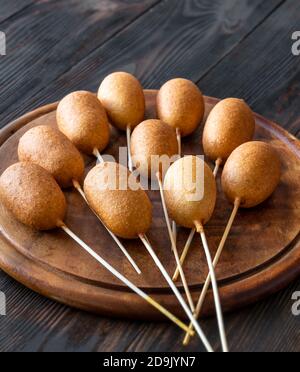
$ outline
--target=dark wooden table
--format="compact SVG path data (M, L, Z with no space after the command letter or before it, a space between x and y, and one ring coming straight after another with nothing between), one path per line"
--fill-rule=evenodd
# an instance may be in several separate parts
M292 0L68 0L0 0L0 31L6 32L7 56L0 56L0 126L39 106L59 99L72 90L81 89L95 90L105 75L115 70L127 70L140 78L145 88L158 88L169 78L181 76L194 80L206 95L220 97L237 96L246 99L254 110L280 124L296 136L300 137L300 57L292 54L292 33L300 29L300 2ZM185 350L181 345L181 333L167 323L160 324L114 320L95 316L60 305L32 292L0 272L0 289L7 296L7 315L0 318L0 351L202 351L202 346L196 340ZM300 351L300 318L291 313L293 291L300 290L300 279L283 291L262 302L225 316L231 351ZM215 348L220 348L215 319L203 320L203 325Z

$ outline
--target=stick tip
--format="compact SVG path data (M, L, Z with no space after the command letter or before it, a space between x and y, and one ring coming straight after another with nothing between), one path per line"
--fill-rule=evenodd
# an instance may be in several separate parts
M80 184L77 180L73 179L72 181L74 188L78 190L80 188L81 188Z
M59 220L58 222L57 220L57 227L60 228L66 227L65 223L64 222Z
M238 207L240 206L242 201L240 197L237 197L234 202L234 204L237 208Z
M196 221L194 222L196 229L197 233L202 233L204 232L204 228L202 222L198 221Z
M182 344L184 344L182 345L186 347L187 345L188 347L189 341L185 339Z

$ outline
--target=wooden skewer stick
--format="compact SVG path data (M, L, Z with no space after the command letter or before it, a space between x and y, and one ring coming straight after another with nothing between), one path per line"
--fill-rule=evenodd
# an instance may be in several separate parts
M156 174L159 185L160 192L162 203L164 213L167 226L168 230L169 237L171 241L172 248L175 258L177 266L179 269L180 275L188 301L190 307L193 312L195 311L195 307L192 298L182 267L180 261L179 256L171 227L167 209L164 195L162 182L160 173L159 172Z
M182 148L181 133L179 128L176 128L176 134L178 146L178 154L180 158L182 155ZM174 237L175 243L177 246L177 229L176 222L174 221L172 221L172 230ZM171 248L172 250L172 247Z
M240 199L236 199L234 204L234 208L231 215L220 243L216 254L213 263L214 267L216 267L218 263L226 243L228 237L232 227L238 211L240 206ZM211 277L212 276L208 275L197 304L196 309L195 315L197 319L199 317L208 291L210 286L211 281ZM184 340L183 343L185 346L189 344L190 339L189 335L186 335ZM194 328L193 327L190 323L190 328Z
M181 265L182 267L184 263L190 248L192 242L195 234L196 233L196 229L192 229L189 236L187 241L180 259ZM177 267L175 272L173 276L173 280L175 283L178 279L180 272L179 273L179 268Z
M177 225L175 221L172 221L172 231L174 238L175 243L177 246ZM172 247L171 248L172 250Z
M217 177L220 167L222 163L222 159L220 158L218 158L215 163L215 167L213 173L215 178Z
M134 260L128 252L124 246L115 234L108 229L101 219L91 207L89 204L84 192L78 181L73 181L73 185L74 187L79 193L85 201L91 210L99 220L104 227L113 239L123 253L135 270L139 275L141 274L141 270L140 269Z
M126 129L127 143L128 161L128 168L130 172L133 172L133 165L131 153L131 127L129 124Z
M57 226L59 227L78 244L89 254L95 259L104 267L122 282L132 290L138 295L148 302L150 305L154 307L168 318L183 330L189 334L193 335L193 331L191 332L186 325L157 302L136 286L114 268L106 261L99 255L94 251L76 235L62 222Z
M104 161L104 160L99 151L96 147L93 151L93 154L97 159L99 163L103 163Z
M139 235L140 238L147 250L150 255L164 277L177 298L182 307L192 323L193 324L198 335L206 348L207 351L214 352L211 346L201 328L199 324L195 319L191 311L185 302L182 296L169 275L159 259L156 254L148 240L144 235Z
M212 283L214 299L217 316L218 324L220 335L221 340L222 348L224 352L228 352L228 345L226 337L224 322L222 310L219 293L215 271L212 260L205 233L203 225L199 221L195 221L195 226L198 233L200 234L205 253L208 265Z
M176 128L176 132L178 147L178 153L181 158L182 155L182 140L181 133L179 128Z
M196 232L194 228L191 232L187 241L183 252L180 259L181 265L183 266L191 246L195 232ZM222 160L223 159L219 158L216 160L215 167L213 173L216 179L221 163L222 165ZM177 281L179 276L179 271L177 267L176 270L173 276L173 280L176 281Z

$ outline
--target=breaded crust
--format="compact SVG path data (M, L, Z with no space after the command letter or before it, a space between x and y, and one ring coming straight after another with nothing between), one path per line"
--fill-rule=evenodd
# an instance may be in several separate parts
M145 98L142 86L138 80L132 75L125 72L115 72L105 78L100 86L98 93L98 97L107 113L111 124L121 130L125 131L128 125L132 129L145 119Z
M143 176L147 177L151 177L151 169L152 171L152 175L155 175L157 171L163 173L167 170L168 164L166 165L165 171L163 165L157 158L157 162L153 157L154 156L159 157L166 156L166 164L168 163L168 159L178 154L178 146L176 134L176 131L171 127L159 120L146 120L136 127L132 134L131 141L131 152L135 165Z
M157 97L157 112L159 119L171 126L175 129L179 128L182 136L184 137L190 135L196 130L203 120L205 109L204 99L202 94L198 87L191 81L184 79L173 79L164 84L160 90Z
M260 204L268 198L274 192L280 181L281 175L281 163L278 155L275 149L270 145L263 142L256 141L246 143L235 149L225 164L222 176L222 187L228 199L233 203L237 197L241 199L241 207L248 208L254 207Z
M60 222L64 221L67 207L65 197L59 186L51 175L45 169L35 164L22 162L13 165L6 170L0 178L0 199L4 206L11 211L16 218L24 224L38 230L50 230L56 228Z
M251 141L253 138L255 130L255 119L253 113L248 105L242 100L233 98L229 98L219 102L213 109L210 114L205 125L203 135L203 144L204 152L210 159L214 160L221 159L224 163L232 152L234 150L242 144Z
M107 116L105 110L95 95L86 91L78 91L70 94L63 98L59 104L57 110L57 123L60 130L63 133L68 137L79 150L89 155L92 155L94 149L98 149L101 153L107 146L110 139L110 130Z
M132 177L132 186L134 189L126 189L126 185L130 177L130 173L127 168L116 163L108 162L99 165L92 169L87 176L84 183L84 191L88 201L92 208L99 216L107 227L120 238L131 239L137 238L139 234L143 234L147 232L151 226L152 220L152 205L147 195L136 180Z
M61 187L66 188L72 186L72 180L80 181L82 179L84 172L84 162L80 153L70 140L63 134L60 131L48 126L39 126L31 129L25 133L19 141L18 152L19 160L25 162L31 162L39 165L51 173Z
M168 210L170 218L174 220L178 225L188 228L195 228L195 222L199 222L203 224L207 223L210 219L214 211L216 202L217 192L216 182L210 167L200 158L193 156L187 156L177 161L169 168L164 181L164 190Z

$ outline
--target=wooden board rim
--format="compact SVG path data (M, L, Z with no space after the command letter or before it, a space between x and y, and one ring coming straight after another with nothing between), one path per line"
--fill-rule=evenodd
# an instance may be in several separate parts
M278 290L283 288L293 280L300 275L300 239L299 234L294 241L278 256L275 257L260 267L255 269L255 273L247 273L247 276L234 280L230 280L230 283L226 283L226 280L220 282L221 286L221 294L223 301L224 309L228 310L251 303L264 297ZM61 293L68 292L63 296L56 296L56 288L47 288L47 293L42 292L43 282L42 277L37 276L30 284L26 279L20 276L20 271L13 268L10 264L10 260L0 255L0 265L2 269L17 280L23 282L27 286L36 291L49 297L59 301L82 309L95 311L103 314L108 315L106 311L98 305L93 306L88 299L84 300L84 295L81 300L74 301L74 293L76 294L76 286L74 289L75 292L71 295L70 290L65 290L62 283ZM37 109L17 119L0 131L0 145L2 145L11 135L28 122L38 117L55 110L57 106L57 102ZM269 121L260 115L256 114L261 123L265 124L265 128L272 131L272 133L291 147L300 160L300 143L296 138L274 123ZM131 302L145 311L140 311L140 318L147 319L160 318L159 314L157 314L133 294L122 291L126 299L123 304L126 308L127 301L129 296ZM159 298L161 302L177 313L178 311L172 302L173 296L155 292L155 296ZM124 313L120 304L124 300L118 297L116 301L116 307L112 306L109 315L120 316L131 316L128 312ZM111 302L117 288L98 288L96 289L101 291L102 298L108 297ZM210 305L205 309L205 313L211 313L214 309ZM35 264L41 273L46 269L37 263ZM217 99L210 97L206 99L216 102ZM57 278L61 273L51 273ZM32 264L26 256L25 258L29 265ZM81 284L91 287L87 282ZM242 285L243 293L239 292ZM71 278L64 278L64 280L71 280ZM99 297L95 293L95 299ZM181 310L178 314L182 315ZM6 243L1 239L4 245Z

